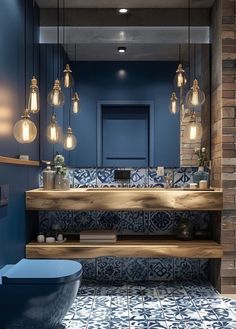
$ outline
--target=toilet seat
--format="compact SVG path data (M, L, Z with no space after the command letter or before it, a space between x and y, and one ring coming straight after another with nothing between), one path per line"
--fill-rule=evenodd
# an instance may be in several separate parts
M2 284L55 284L68 282L73 281L77 279L81 276L82 272L82 267L80 263L75 261L67 260L41 260L23 259L14 265L9 267L2 275Z

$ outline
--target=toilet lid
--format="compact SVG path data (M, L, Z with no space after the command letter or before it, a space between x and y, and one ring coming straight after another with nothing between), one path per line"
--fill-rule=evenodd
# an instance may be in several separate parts
M75 261L67 260L35 260L23 259L13 266L7 271L6 271L2 277L2 283L9 284L16 284L20 283L31 284L40 284L57 283L61 283L73 281L79 279L82 273L82 267L80 263Z

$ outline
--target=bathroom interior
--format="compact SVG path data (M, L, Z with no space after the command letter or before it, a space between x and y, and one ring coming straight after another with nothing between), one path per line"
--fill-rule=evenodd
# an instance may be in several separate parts
M0 300L0 329L7 329L145 329L236 328L236 123L235 118L236 96L236 0L54 0L2 0L0 14Z

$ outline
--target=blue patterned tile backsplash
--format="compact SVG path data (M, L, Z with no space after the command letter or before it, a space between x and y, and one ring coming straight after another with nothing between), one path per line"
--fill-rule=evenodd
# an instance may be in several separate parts
M186 215L192 223L195 231L209 231L209 212L201 212L187 211L183 212L157 211L140 211L136 212L122 211L111 212L107 211L39 211L39 232L48 235L53 234L52 225L59 224L61 232L66 235L72 236L77 240L82 230L116 230L119 235L155 235L159 236L166 235L170 236L175 234L178 221ZM89 280L108 281L125 281L129 282L136 281L169 281L182 279L187 280L202 278L206 278L208 274L208 260L204 259L152 258L120 258L108 256L94 259L84 259L80 260L83 267L83 277ZM75 188L90 187L120 186L123 183L114 179L114 173L115 169L127 169L131 171L131 177L129 181L125 181L125 184L132 188L149 187L165 187L165 183L164 176L159 176L157 172L156 168L73 168L69 170L70 186ZM192 181L192 177L197 168L175 168L177 169L166 168L165 173L170 173L173 178L173 185L176 187L183 187L188 185ZM39 183L42 184L42 178Z

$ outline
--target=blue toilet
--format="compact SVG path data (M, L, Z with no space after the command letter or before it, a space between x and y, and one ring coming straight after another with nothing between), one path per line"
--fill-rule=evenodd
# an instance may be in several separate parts
M23 259L15 265L7 265L0 269L0 329L52 329L57 328L72 304L77 294L80 283L82 272L82 267L79 262L68 260L33 260Z

